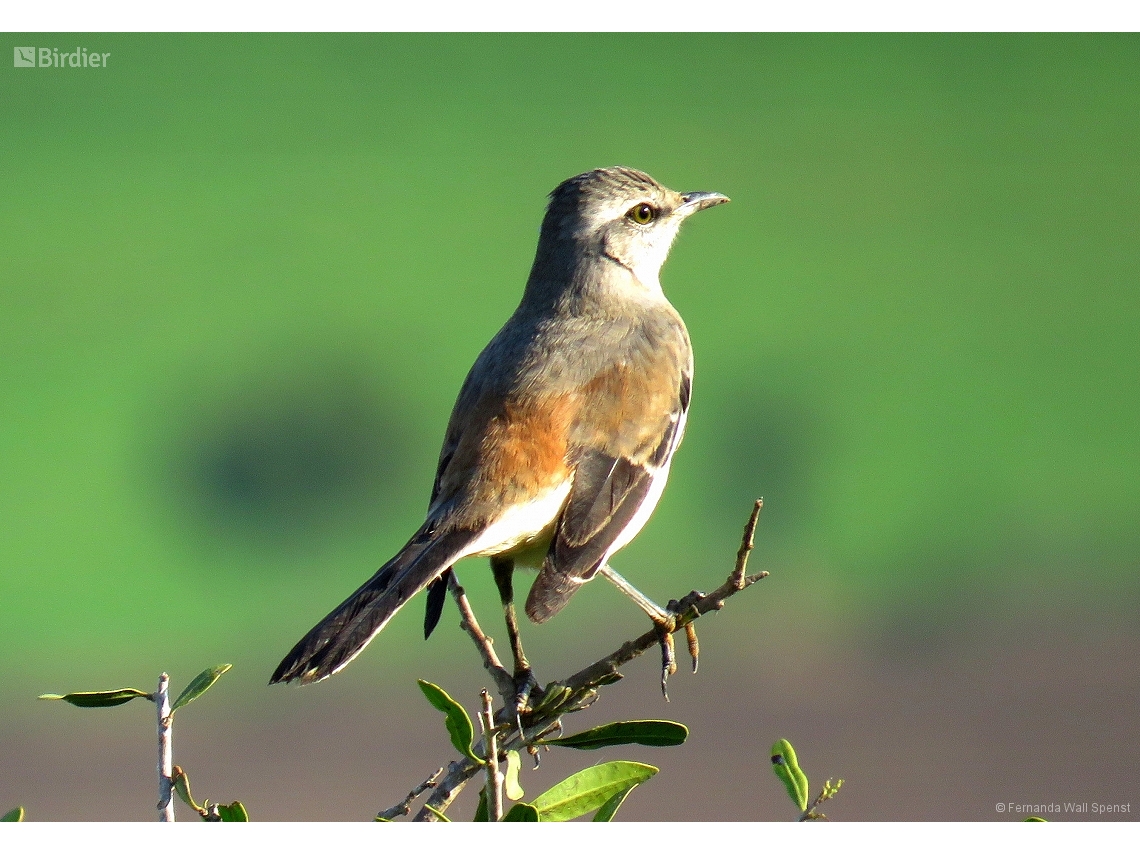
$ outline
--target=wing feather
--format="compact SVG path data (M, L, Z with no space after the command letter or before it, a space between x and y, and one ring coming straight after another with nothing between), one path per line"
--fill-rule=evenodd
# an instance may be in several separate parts
M682 436L692 377L684 371L675 392L674 407L665 420L664 431L641 463L625 455L613 455L599 449L581 449L575 464L572 489L558 521L548 554L528 596L526 613L536 623L544 622L559 611L581 585L593 577L619 544L629 541L622 537L628 526L644 524L643 502L660 495L660 489L653 490L656 481L667 477L670 460Z

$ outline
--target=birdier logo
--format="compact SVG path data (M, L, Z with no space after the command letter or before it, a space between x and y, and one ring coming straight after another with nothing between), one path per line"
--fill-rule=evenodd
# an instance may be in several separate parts
M14 67L95 68L106 67L111 54L98 52L79 46L72 52L67 49L61 51L57 48L30 46L26 47L16 46L14 50Z

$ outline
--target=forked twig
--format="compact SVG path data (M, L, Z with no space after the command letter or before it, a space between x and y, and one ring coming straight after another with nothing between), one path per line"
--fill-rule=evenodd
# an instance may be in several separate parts
M411 791L403 801L394 806L377 813L375 821L390 821L399 816L406 816L411 812L411 803L424 792L437 786L444 771L444 767L440 768Z

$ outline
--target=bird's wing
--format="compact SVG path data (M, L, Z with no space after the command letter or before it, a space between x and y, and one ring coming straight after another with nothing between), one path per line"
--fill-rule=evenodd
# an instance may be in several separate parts
M526 612L535 623L542 623L562 608L581 584L593 577L613 552L625 545L644 525L663 489L671 458L682 437L690 396L692 371L687 350L676 352L677 363L658 370L639 372L619 363L600 373L587 389L572 449L573 481L571 492L559 518L549 552L527 599Z

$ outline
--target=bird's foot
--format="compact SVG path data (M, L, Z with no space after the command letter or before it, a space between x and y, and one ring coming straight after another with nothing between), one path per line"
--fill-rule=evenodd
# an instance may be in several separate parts
M520 734L525 737L522 721L522 715L531 711L531 698L533 693L538 692L538 696L541 696L541 687L534 675L533 669L526 662L516 666L514 676L515 688L514 711L514 719Z
M660 616L651 616L658 634L662 655L662 663L661 686L664 698L668 702L667 684L669 676L675 674L677 670L673 633L682 626L686 634L687 644L693 667L693 673L697 672L699 660L699 643L695 628L688 613L698 601L705 596L702 592L693 591L679 601L671 600Z
M668 677L676 672L675 650L672 634L684 626L689 651L693 662L693 671L697 670L699 654L698 640L692 621L697 615L689 612L705 596L702 592L692 591L679 601L673 600L663 609L639 591L608 565L602 565L597 572L633 600L652 621L659 639L662 655L662 673L661 684L664 697L668 701L667 686Z

